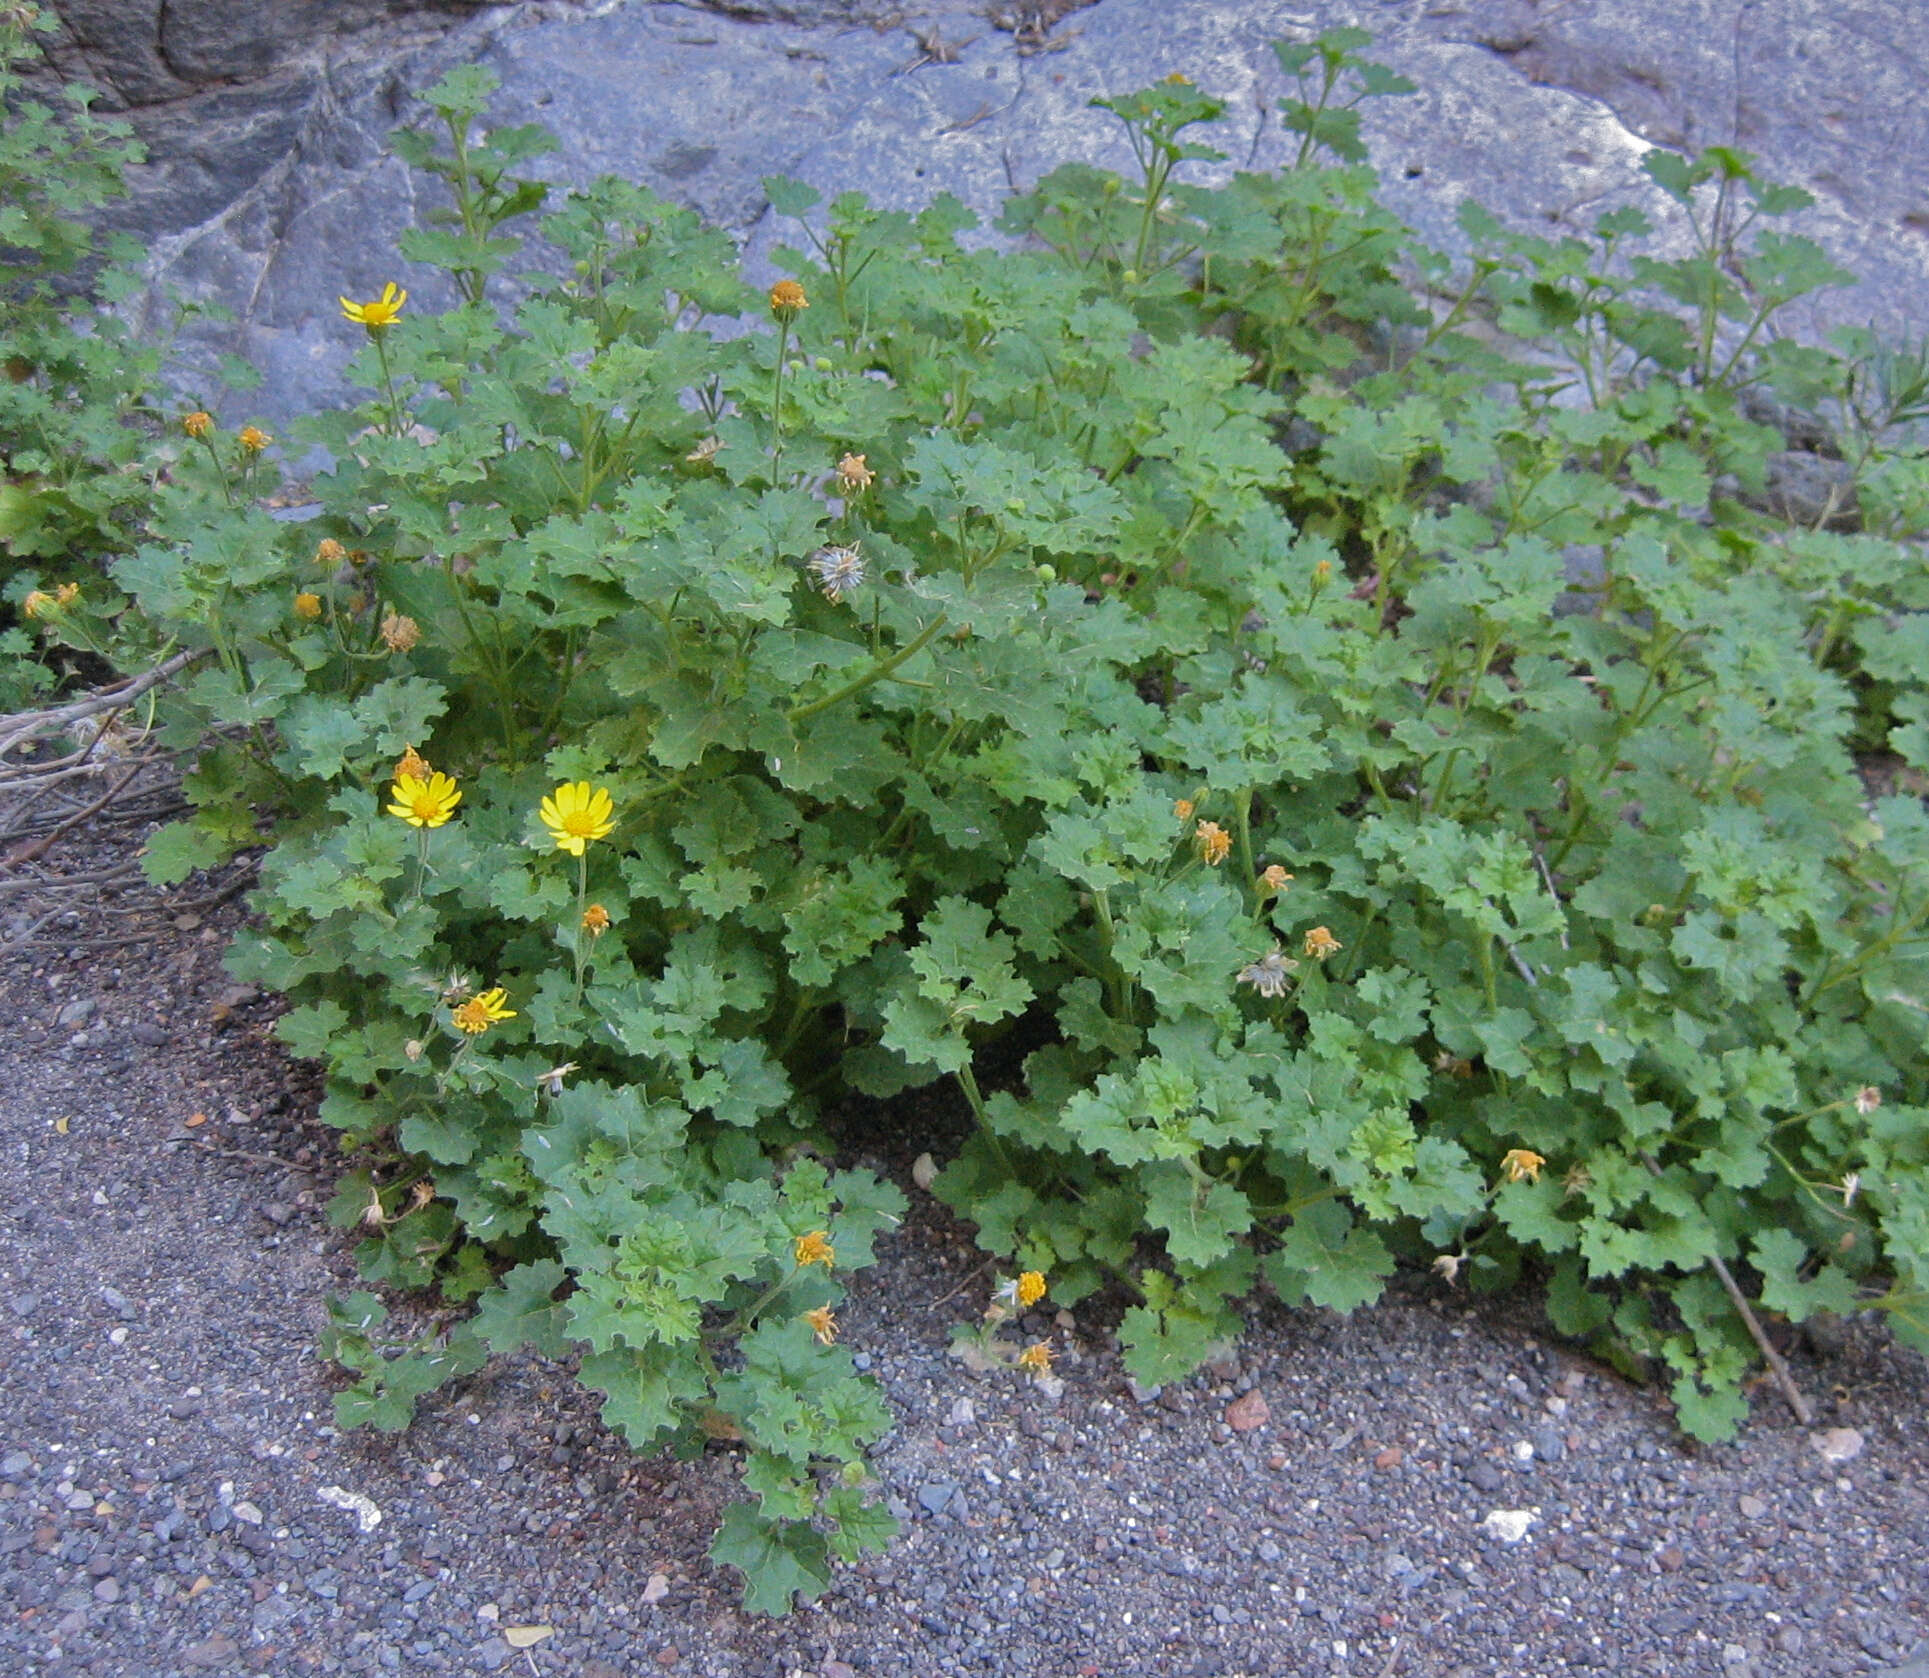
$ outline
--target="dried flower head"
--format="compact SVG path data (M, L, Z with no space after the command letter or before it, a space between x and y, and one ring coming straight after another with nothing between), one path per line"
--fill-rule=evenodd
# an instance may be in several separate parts
M427 1206L436 1196L436 1186L432 1178L424 1178L417 1181L412 1187L410 1193L411 1204L410 1211L417 1211Z
M1457 1056L1446 1050L1441 1050L1435 1055L1431 1064L1434 1070L1457 1079L1470 1079L1474 1073L1473 1065L1470 1060Z
M1315 926L1305 933L1302 952L1310 959L1322 959L1341 950L1343 946L1325 926Z
M55 597L45 591L36 589L27 594L20 605L24 616L30 619L37 619L49 614L57 605Z
M606 907L600 903L592 902L583 909L580 920L581 928L593 937L599 936L610 928L613 920Z
M866 577L865 564L855 545L849 546L828 546L817 551L806 564L815 576L824 595L832 601L840 601L844 594L862 585Z
M408 745L394 768L394 777L398 779L407 776L419 779L425 778L431 773L429 763L421 756L413 745Z
M802 1313L802 1319L811 1327L818 1342L826 1346L834 1344L837 1337L837 1326L832 1307L825 1305Z
M407 652L419 644L421 633L419 625L410 617L392 611L384 616L379 627L381 638L391 652Z
M723 446L721 438L713 434L705 437L684 457L688 464L706 465L713 459Z
M1259 878L1260 887L1264 895L1276 895L1283 892L1296 877L1279 864L1271 864L1261 871Z
M1513 1148L1504 1153L1501 1164L1503 1174L1508 1182L1538 1182L1540 1173L1546 1162L1544 1157L1531 1150L1523 1148Z
M607 790L583 781L562 784L539 804L539 818L549 833L557 849L578 857L583 856L588 843L605 838L614 828L613 803Z
M1259 960L1244 967L1236 976L1236 982L1252 985L1260 996L1270 998L1275 998L1285 995L1291 975L1296 969L1297 963L1283 955L1282 951L1276 948Z
M420 1062L426 1051L426 1043L420 1039L409 1039L404 1046L404 1052L406 1059L412 1063Z
M769 303L771 310L782 319L789 320L798 312L809 307L808 298L802 285L794 279L785 279L777 282L770 288Z
M1201 820L1195 829L1194 838L1200 857L1210 866L1219 866L1231 852L1231 836L1217 823Z
M1465 1255L1461 1253L1444 1253L1437 1256L1432 1262L1431 1268L1450 1285L1454 1284L1465 1261Z
M515 1011L506 1008L506 989L495 987L481 992L452 1009L452 1021L460 1031L471 1036L480 1035L496 1023L517 1017Z
M796 1238L793 1244L794 1263L799 1269L821 1264L828 1270L834 1266L834 1249L825 1230L816 1230Z
M1881 1107L1881 1093L1875 1086L1865 1086L1858 1090L1853 1099L1857 1113L1866 1116Z
M858 494L870 488L875 478L875 473L867 466L865 454L845 453L836 466L836 481L841 492L846 495Z
M363 326L370 336L376 336L394 324L408 298L408 291L398 289L394 282L388 282L379 298L363 303L356 302L344 297L338 297L345 319Z
M318 620L323 614L323 600L317 593L303 591L294 596L293 609L296 616L304 620L311 621Z
M1186 798L1180 798L1174 801L1173 812L1176 819L1182 823L1190 821L1193 817L1196 807L1193 800Z
M205 438L212 429L214 423L212 415L202 410L196 410L183 417L181 423L183 431L190 437L196 439Z
M260 453L273 442L273 437L252 424L242 428L237 435L237 441L243 452L252 455Z
M392 801L386 813L397 816L412 827L433 829L447 823L463 795L450 776L436 771L425 778L411 775L397 775L392 787Z
M72 581L59 585L55 591L55 604L62 608L73 605L81 596L81 588L79 584Z
M1851 1209L1860 1189L1861 1181L1859 1172L1851 1172L1845 1176L1840 1187L1842 1195L1844 1210Z
M559 1097L563 1092L565 1079L579 1068L575 1062L564 1062L545 1071L536 1081L537 1088L554 1097Z
M1025 1348L1018 1356L1017 1365L1036 1377L1051 1374L1053 1363L1053 1355L1048 1344L1044 1342L1037 1342Z
M324 538L317 545L315 556L316 562L323 567L336 567L347 557L347 552L342 543L333 538Z

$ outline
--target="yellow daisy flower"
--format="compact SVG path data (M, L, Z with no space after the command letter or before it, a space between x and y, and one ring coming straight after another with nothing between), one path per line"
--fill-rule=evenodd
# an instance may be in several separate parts
M607 790L583 781L559 785L552 794L541 801L538 814L558 849L578 857L583 856L589 842L605 838L614 828L613 803Z
M516 1012L505 1007L506 990L499 986L479 993L452 1010L452 1020L458 1029L468 1035L475 1036L487 1031L494 1024L517 1017Z
M820 1264L828 1270L834 1266L834 1249L828 1238L828 1231L817 1230L796 1238L793 1245L794 1263L799 1269Z
M361 304L344 297L338 297L346 320L362 325L372 335L385 330L395 322L407 300L408 293L389 281L380 297Z
M1194 838L1201 858L1210 866L1219 866L1231 852L1232 841L1230 834L1218 824L1210 821L1200 821L1195 829Z
M387 812L418 828L437 828L449 820L462 796L452 777L436 771L425 778L399 773L392 786L393 801L387 808Z

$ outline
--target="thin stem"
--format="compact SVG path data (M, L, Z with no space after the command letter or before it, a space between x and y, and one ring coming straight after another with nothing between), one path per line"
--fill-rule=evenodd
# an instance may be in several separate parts
M924 648L946 623L946 615L941 611L920 634L895 653L836 690L811 702L791 708L786 714L787 720L793 724L827 709L889 675Z

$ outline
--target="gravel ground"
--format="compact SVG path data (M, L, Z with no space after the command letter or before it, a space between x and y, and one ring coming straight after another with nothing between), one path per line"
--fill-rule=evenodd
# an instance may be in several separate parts
M982 1308L984 1281L966 1232L910 1184L910 1157L950 1133L944 1111L895 1116L902 1143L858 1138L853 1148L904 1185L915 1211L840 1315L845 1337L885 1387L899 1422L876 1461L906 1534L787 1623L751 1619L703 1552L737 1469L726 1448L688 1465L635 1459L562 1367L510 1358L426 1402L407 1436L340 1435L329 1423L335 1375L312 1354L326 1293L353 1284L346 1243L321 1220L334 1144L313 1120L314 1080L274 1048L271 1001L232 986L219 967L235 904L183 910L182 894L121 896L117 949L80 944L102 930L92 911L54 922L0 970L4 1246L0 1256L0 1672L25 1678L161 1678L210 1673L688 1674L820 1678L909 1673L1093 1678L1161 1674L1465 1678L1595 1671L1735 1678L1929 1672L1929 1370L1865 1321L1791 1353L1796 1375L1824 1413L1804 1432L1765 1387L1740 1445L1694 1449L1672 1433L1665 1404L1546 1338L1530 1305L1473 1307L1429 1276L1402 1277L1385 1304L1350 1319L1262 1308L1234 1362L1153 1395L1130 1389L1097 1306L1058 1326L1064 1388L1054 1398L1005 1374L974 1378L947 1354L949 1328ZM104 852L66 857L47 867L98 868Z

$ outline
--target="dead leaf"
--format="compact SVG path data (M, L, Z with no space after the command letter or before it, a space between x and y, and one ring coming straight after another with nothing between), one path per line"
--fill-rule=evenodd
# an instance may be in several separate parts
M548 1625L504 1627L500 1635L510 1647L519 1650L527 1650L554 1634L554 1628Z
M1265 1425L1270 1419L1269 1407L1259 1391L1254 1389L1232 1402L1224 1413L1227 1425L1237 1432L1249 1432Z
M1810 1443L1826 1461L1839 1464L1853 1460L1861 1453L1864 1443L1863 1435L1854 1428L1831 1428L1813 1436Z
M731 1442L740 1441L743 1436L740 1428L727 1416L713 1408L705 1411L700 1418L700 1426L705 1435L712 1440Z
M911 1175L915 1185L921 1190L928 1190L938 1174L938 1169L931 1154L927 1152L920 1155L913 1163Z
M212 1588L213 1582L210 1576L202 1574L193 1581L186 1594L190 1600L197 1598Z
M55 1121L55 1129L58 1134L64 1136L70 1133L70 1118L62 1117Z
M200 1111L195 1111L183 1121L185 1128L196 1128L207 1123L207 1113Z

